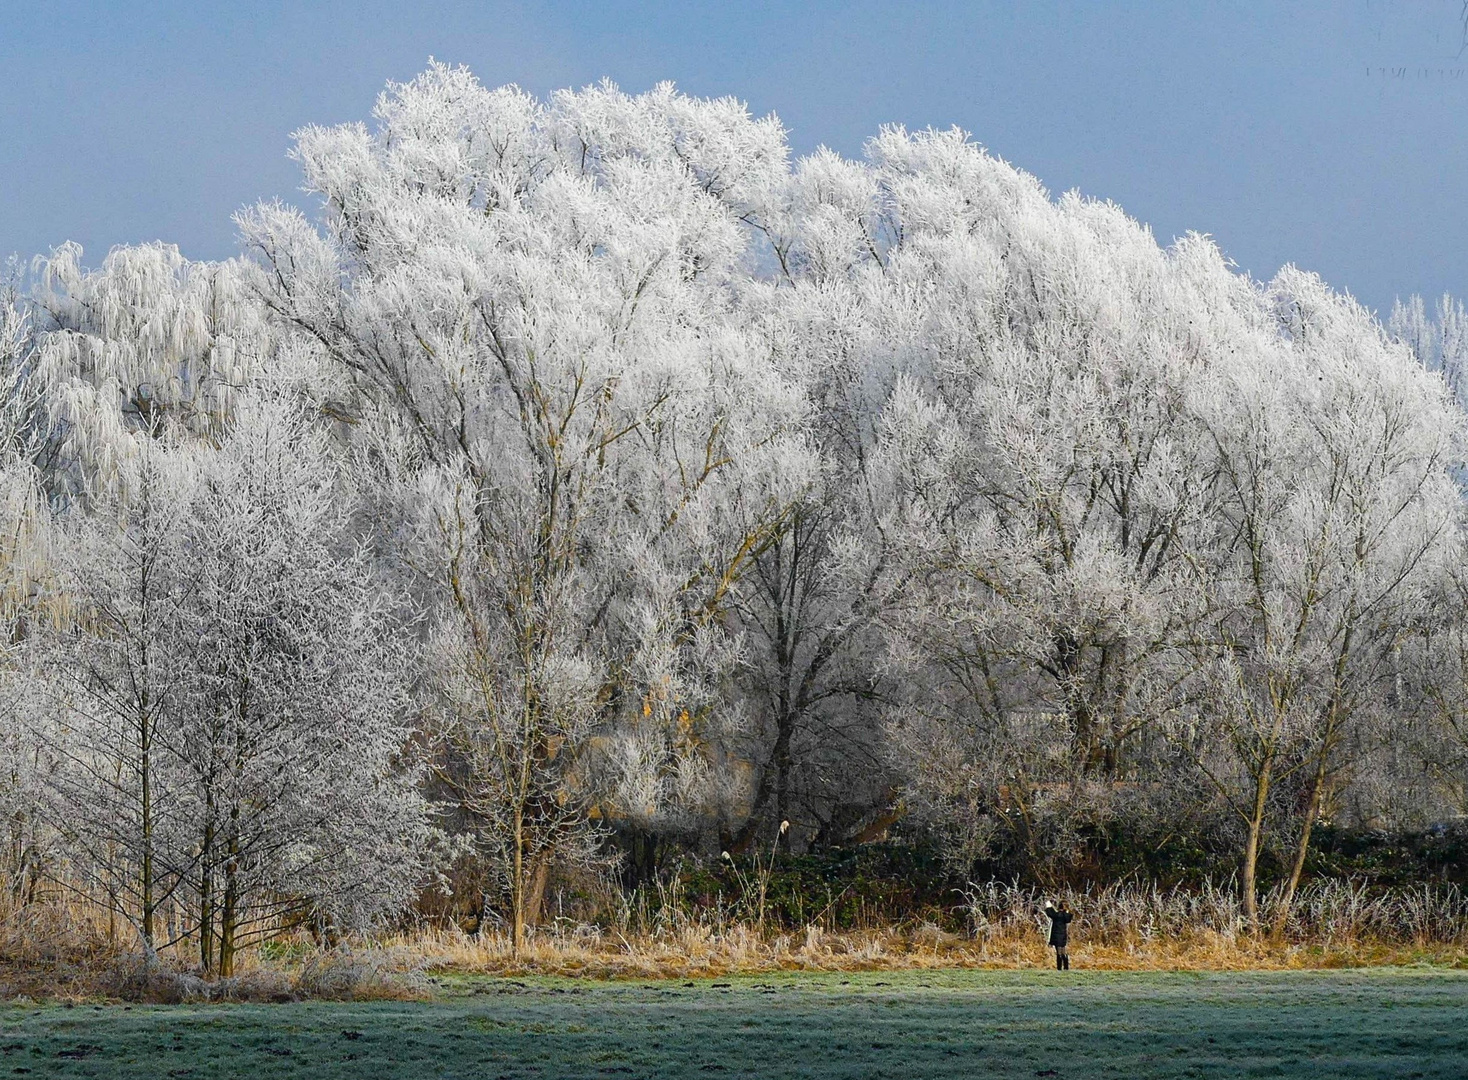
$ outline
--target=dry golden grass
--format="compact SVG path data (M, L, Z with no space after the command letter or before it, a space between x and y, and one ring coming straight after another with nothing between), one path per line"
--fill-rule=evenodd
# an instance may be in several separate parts
M435 932L394 939L386 945L401 957L416 957L415 967L425 972L464 975L545 975L607 979L683 979L790 971L876 971L948 968L1020 969L1052 966L1053 954L1040 934L1002 933L970 938L925 925L912 929L893 928L830 934L813 927L802 934L759 935L746 926L721 935L691 927L679 933L631 938L587 932L534 937L518 958L506 937ZM1409 945L1366 942L1326 945L1295 942L1279 944L1251 936L1229 938L1209 931L1179 939L1093 942L1078 934L1071 949L1073 966L1102 970L1273 970L1427 963L1468 968L1468 950L1459 945L1433 944Z
M503 935L468 936L456 931L425 931L392 940L390 947L415 957L424 971L470 974L549 975L601 978L690 978L779 971L860 971L957 967L1018 969L1052 966L1041 910L1047 899L1059 900L1078 914L1071 951L1073 966L1105 970L1273 970L1424 963L1468 968L1468 897L1450 883L1378 889L1358 882L1321 880L1306 887L1297 898L1280 941L1248 930L1238 896L1230 888L1209 886L1193 890L1116 885L1043 894L1037 889L997 881L969 887L963 907L946 915L961 918L966 930L957 934L926 921L837 932L815 924L798 931L759 933L756 921L733 921L719 914L699 916L668 906L622 919L620 929L565 922L537 933L519 957ZM1261 898L1265 925L1272 924L1280 898L1275 892Z
M430 928L323 948L304 938L286 938L244 953L239 975L209 982L196 974L187 941L146 964L118 927L84 904L51 901L0 914L0 997L61 1000L244 1001L409 999L431 996L430 975L542 975L604 979L690 979L785 971L844 972L950 968L1034 969L1053 966L1038 892L1023 887L993 883L971 887L965 905L944 915L961 933L924 921L847 930L818 926L761 931L759 923L665 907L599 925L562 919L533 933L519 956L505 935ZM1454 885L1374 890L1348 883L1321 882L1304 892L1281 941L1247 931L1233 893L1213 888L1190 891L1115 887L1056 895L1078 914L1070 953L1076 969L1242 971L1422 964L1468 968L1468 901Z
M125 1000L169 1003L190 1001L407 1000L432 996L431 976L551 976L599 979L700 979L779 972L846 972L944 969L1030 969L1051 967L1054 959L1041 934L1001 933L968 938L927 925L832 934L812 927L802 934L759 934L750 926L718 934L692 927L678 933L629 937L579 927L579 932L535 935L518 957L506 936L434 931L321 949L304 942L266 953L252 949L235 978L210 982L190 973L178 958L165 957L151 967L134 953L100 949L84 954L0 958L0 998L72 1001ZM1276 943L1248 936L1234 938L1203 932L1183 938L1098 943L1078 934L1070 952L1074 968L1119 971L1201 970L1206 971L1275 970L1423 964L1468 969L1468 950L1459 945L1362 942L1347 944Z
M265 1002L312 999L361 1000L403 1000L427 997L428 986L416 972L416 956L364 945L354 948L322 949L305 942L277 957L262 949L246 950L237 975L229 979L206 980L195 974L186 944L164 950L150 963L130 944L131 930L112 924L96 906L71 898L54 899L0 912L0 1000L28 999L67 1002L118 1000L170 1003L213 1000Z

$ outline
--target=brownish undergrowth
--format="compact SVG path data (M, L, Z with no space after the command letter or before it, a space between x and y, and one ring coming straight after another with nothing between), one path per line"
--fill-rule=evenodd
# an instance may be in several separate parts
M1054 959L1041 934L998 934L968 937L925 926L833 934L810 928L803 934L758 935L746 927L720 936L692 930L683 933L631 939L592 934L540 936L517 957L504 936L473 938L452 934L425 934L394 940L389 947L424 972L472 975L544 975L597 978L693 978L786 971L860 971L950 968L1028 969L1050 967ZM1107 970L1273 970L1429 963L1468 969L1468 947L1443 943L1393 944L1366 941L1325 945L1305 942L1276 943L1248 935L1234 938L1206 932L1185 938L1112 942L1090 941L1078 935L1071 949L1073 967Z
M602 979L700 979L742 974L953 969L1044 969L1054 958L1039 935L967 937L922 927L831 934L813 928L803 934L760 935L746 927L721 936L695 932L633 939L592 935L539 935L516 957L507 937L435 932L322 949L303 943L275 954L252 953L238 977L208 982L187 971L175 959L163 958L150 965L133 953L107 953L0 960L0 998L71 1001L116 1000L165 1002L413 999L433 996L435 976L551 976ZM1468 950L1459 945L1362 942L1347 944L1278 943L1251 937L1229 940L1205 932L1190 938L1116 943L1077 939L1071 950L1073 968L1116 971L1198 970L1203 971L1275 970L1423 964L1468 969Z
M970 887L961 906L936 913L941 919L851 929L812 924L799 929L762 927L759 921L664 906L600 924L563 919L533 932L518 956L506 934L430 928L322 947L303 937L286 937L249 951L233 979L207 981L195 974L187 938L147 962L112 922L75 903L34 904L0 917L0 999L195 1001L408 998L432 996L434 976L480 975L687 979L749 973L965 968L1045 968L1052 965L1041 908L1047 898L1026 887L990 883ZM1428 885L1386 890L1327 880L1305 890L1277 936L1249 930L1230 889L1174 890L1120 886L1054 895L1077 913L1071 950L1073 967L1106 970L1268 970L1422 964L1468 968L1468 901L1455 885Z

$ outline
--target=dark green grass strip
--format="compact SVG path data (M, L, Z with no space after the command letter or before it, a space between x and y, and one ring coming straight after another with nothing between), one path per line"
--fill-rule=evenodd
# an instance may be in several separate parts
M1448 972L1379 970L1241 974L938 972L756 977L682 983L590 983L561 980L446 979L438 1003L297 1004L268 1006L102 1007L0 1007L0 1076L374 1078L616 1077L910 1078L975 1077L1447 1077L1468 1077L1468 976Z

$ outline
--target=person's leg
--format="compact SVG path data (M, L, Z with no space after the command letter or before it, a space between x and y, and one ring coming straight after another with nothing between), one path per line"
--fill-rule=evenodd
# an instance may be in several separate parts
M1070 965L1068 949L1064 952L1064 970L1070 970Z
M1056 970L1064 970L1065 956L1064 950L1057 946L1056 951Z

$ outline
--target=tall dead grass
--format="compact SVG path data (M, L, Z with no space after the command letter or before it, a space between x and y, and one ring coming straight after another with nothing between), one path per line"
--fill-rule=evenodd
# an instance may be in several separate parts
M1079 916L1074 931L1087 940L1129 950L1143 949L1161 942L1187 943L1204 940L1253 948L1256 939L1235 889L1208 884L1198 889L1113 884L1098 888L1050 891L992 882L969 887L965 894L967 913L974 936L1023 933L1044 922L1040 911L1046 898L1060 900ZM1281 938L1288 947L1310 946L1327 949L1350 949L1370 946L1424 947L1468 947L1468 896L1453 883L1392 887L1371 886L1357 881L1323 879L1306 884L1296 897ZM1261 896L1261 924L1272 927L1280 906L1282 889Z
M814 920L801 928L763 928L734 902L690 909L662 898L629 898L605 923L559 918L531 932L527 947L517 955L507 934L429 927L322 948L305 938L287 939L250 951L233 979L206 981L192 971L186 950L172 950L148 962L100 926L95 911L51 902L0 913L0 997L181 1001L414 998L432 995L437 975L550 975L598 978L702 978L783 971L870 971L947 968L1022 968L1050 966L1043 900L1060 900L1075 913L1071 950L1074 967L1114 970L1226 970L1306 968L1422 963L1468 967L1468 896L1453 884L1382 888L1346 880L1310 883L1298 897L1281 940L1253 933L1231 888L1171 889L1126 884L1052 892L997 881L969 886L943 926L922 919L845 930ZM1270 894L1263 901L1266 924L1277 909L1279 896Z
M1275 940L1250 929L1235 891L1218 885L1193 890L1121 885L1051 892L997 881L968 887L960 911L966 923L960 932L923 920L840 932L813 922L801 929L759 933L753 922L732 920L722 907L694 914L664 906L617 927L561 920L535 932L518 957L504 934L467 935L454 930L425 930L393 940L394 947L419 956L425 971L471 974L546 974L608 978L690 978L787 970L846 971L949 967L1032 967L1050 964L1043 901L1059 900L1076 913L1071 950L1074 965L1116 970L1222 970L1352 966L1427 962L1468 968L1468 897L1454 884L1382 889L1347 881L1322 881L1309 885L1298 897L1282 938ZM1279 894L1270 894L1262 903L1266 926L1278 908Z
M24 905L0 904L0 1000L24 999L70 1001L118 1000L175 1003L195 1001L281 1002L310 999L363 1000L421 998L430 993L417 952L385 948L374 942L361 941L333 948L321 948L309 942L297 942L295 949L250 949L242 959L238 975L227 979L200 978L186 942L165 948L149 959L136 947L131 928L111 918L98 906L65 894L53 894Z

